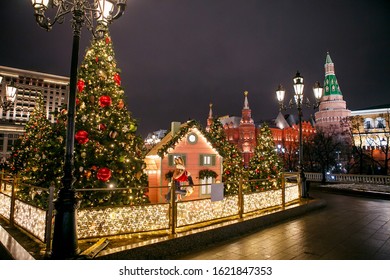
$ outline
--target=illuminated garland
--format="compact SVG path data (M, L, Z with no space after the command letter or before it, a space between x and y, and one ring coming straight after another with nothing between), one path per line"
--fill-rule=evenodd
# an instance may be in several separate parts
M174 148L177 143L186 135L191 128L196 127L198 130L203 131L200 124L195 120L191 120L186 123L186 125L182 126L178 132L165 144L158 150L157 154L162 158L167 154L168 149L173 148Z
M113 207L102 207L77 210L77 235L81 238L87 238L103 236L111 236L120 234L142 232L165 229L170 228L170 209L169 204L152 204L148 205ZM220 218L237 215L239 211L238 195L227 196L221 201L211 201L211 199L202 199L177 203L177 226L179 227L203 222L214 221ZM17 200L15 206L15 223L43 241L46 230L46 212L30 205ZM262 192L243 195L244 213L247 213L276 206L281 205L282 201L282 190L271 190ZM297 184L291 183L287 183L285 191L285 202L288 203L293 201L299 199L299 188ZM10 214L10 207L11 201L10 197L0 193L0 214L9 220Z

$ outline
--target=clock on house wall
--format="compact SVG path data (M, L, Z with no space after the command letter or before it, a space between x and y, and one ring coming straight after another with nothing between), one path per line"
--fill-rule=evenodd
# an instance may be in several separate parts
M188 133L187 140L190 144L194 144L197 143L198 137L195 133L190 133L189 135Z

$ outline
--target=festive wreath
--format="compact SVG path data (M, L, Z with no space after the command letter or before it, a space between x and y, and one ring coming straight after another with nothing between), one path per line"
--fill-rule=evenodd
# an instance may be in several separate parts
M204 169L199 171L199 178L202 179L212 177L212 178L216 178L218 175L215 171L207 169Z

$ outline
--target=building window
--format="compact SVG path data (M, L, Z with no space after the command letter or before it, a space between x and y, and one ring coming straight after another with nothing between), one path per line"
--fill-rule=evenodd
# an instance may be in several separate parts
M216 155L214 154L201 154L200 157L199 165L204 166L215 166L216 162Z
M380 129L386 128L385 121L383 118L377 118L376 121L376 128L382 128Z
M369 147L374 147L375 145L375 140L373 138L369 137L367 137L366 140L366 146Z
M201 188L200 189L201 195L210 195L211 193L211 184L214 183L214 178L210 177L208 177L200 179Z
M175 160L177 157L181 157L183 160L184 164L186 164L186 155L184 154L169 154L168 157L168 164L170 167L175 166Z
M8 134L7 148L7 152L9 152L13 149L12 148L19 136L18 134Z
M364 127L365 129L369 129L373 128L373 120L370 118L368 118L364 120Z

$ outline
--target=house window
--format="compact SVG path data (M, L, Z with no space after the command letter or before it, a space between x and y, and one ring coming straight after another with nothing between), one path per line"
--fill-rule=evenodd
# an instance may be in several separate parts
M204 166L215 166L216 159L216 155L214 154L201 154L200 157L199 165Z
M208 177L200 179L201 188L200 189L201 195L210 195L211 193L211 185L214 181L214 178L210 177Z
M177 157L181 157L183 160L184 164L186 164L186 155L184 154L169 154L168 157L168 165L171 166L175 166L175 160Z

